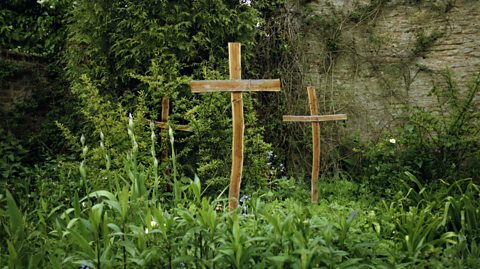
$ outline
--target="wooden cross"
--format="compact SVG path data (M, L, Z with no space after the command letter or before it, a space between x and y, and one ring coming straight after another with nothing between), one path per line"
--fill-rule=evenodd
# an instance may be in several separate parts
M169 117L170 99L167 95L162 98L162 106L161 121L154 121L155 125L161 129L162 137L162 139L166 136L165 132L166 133L169 127L168 120ZM163 145L163 149L161 155L161 162L164 163L168 162L168 143L163 143L163 141L162 141ZM171 129L187 132L191 132L191 128L189 126L185 125L176 125L174 126L169 126L173 128ZM171 192L171 188L172 187L167 184L167 192ZM167 170L165 171L165 175L169 176L171 172Z
M313 152L312 168L311 181L311 199L312 203L318 203L318 190L317 186L319 173L320 163L320 122L325 121L344 120L348 119L346 114L322 115L318 115L318 111L316 93L315 88L311 86L307 87L309 103L310 110L311 116L303 116L283 115L283 121L290 122L294 121L297 122L311 122L312 128Z
M212 92L219 92L224 91L231 92L232 116L233 133L232 144L232 161L231 176L229 192L229 211L233 211L237 208L240 189L243 165L243 160L244 120L242 92L255 91L280 91L280 79L264 80L241 80L241 47L240 43L228 43L229 57L229 66L230 80L194 80L189 83L193 93Z

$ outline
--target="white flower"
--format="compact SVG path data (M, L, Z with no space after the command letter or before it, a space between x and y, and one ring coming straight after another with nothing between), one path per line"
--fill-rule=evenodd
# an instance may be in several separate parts
M145 228L145 234L148 234L149 232L148 228Z
M251 0L240 0L240 4L245 5L251 6Z
M168 132L169 133L170 141L173 145L174 141L173 130L170 126Z
M133 117L131 113L129 113L129 125L130 129L133 129Z
M83 204L81 204L83 208L86 208L87 205L85 201L83 202L81 203Z
M83 155L85 156L87 154L88 150L88 146L84 146L83 150L82 151Z
M150 223L151 227L157 227L158 225L159 224L155 221L153 219Z
M390 143L395 144L396 142L397 141L393 138L389 139L389 141Z

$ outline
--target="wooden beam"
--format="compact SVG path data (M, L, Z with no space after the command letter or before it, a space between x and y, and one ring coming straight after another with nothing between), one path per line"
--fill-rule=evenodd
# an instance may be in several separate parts
M179 125L173 124L171 125L166 122L156 121L154 122L156 126L162 129L168 129L169 125L171 126L173 130L177 130L187 132L191 132L192 130L189 126L185 125Z
M261 91L274 92L278 92L281 88L281 84L279 79L250 80L231 79L229 80L194 80L190 82L191 89L193 93L210 92L216 92L220 91L233 92Z
M239 197L243 166L243 156L244 124L243 101L242 92L231 92L232 114L233 135L232 142L232 161L231 176L229 192L229 211L235 210L238 206ZM240 43L228 43L229 55L229 64L230 80L241 80L241 47Z
M283 121L290 122L294 121L303 122L320 122L327 121L342 120L346 120L348 115L344 114L334 114L332 115L322 115L304 116L284 115L283 117Z

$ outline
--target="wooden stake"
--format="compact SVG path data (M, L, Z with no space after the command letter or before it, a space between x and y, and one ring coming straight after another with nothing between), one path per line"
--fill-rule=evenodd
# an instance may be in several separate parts
M320 122L326 121L341 120L346 120L348 116L344 114L326 115L318 115L317 99L316 96L315 88L311 86L307 87L310 112L312 114L309 116L301 116L283 115L283 121L292 122L292 121L305 122L311 122L312 128L312 138L313 148L311 182L311 203L318 203L318 181L320 165L320 158L321 154L320 147Z

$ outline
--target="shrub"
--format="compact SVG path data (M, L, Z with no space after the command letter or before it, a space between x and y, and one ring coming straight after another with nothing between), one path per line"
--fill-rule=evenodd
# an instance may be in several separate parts
M404 112L403 125L398 132L387 134L378 141L364 144L358 141L354 148L353 155L344 162L345 167L353 175L363 173L362 178L377 190L383 193L387 190L396 186L404 176L404 172L408 171L417 177L422 183L433 182L440 179L452 182L461 178L471 178L475 183L480 180L479 176L480 140L479 142L480 123L475 98L480 90L480 74L463 90L456 84L451 74L447 72L443 76L443 84L435 86L432 90L432 95L437 99L437 106L431 109L408 106Z

